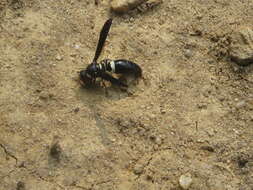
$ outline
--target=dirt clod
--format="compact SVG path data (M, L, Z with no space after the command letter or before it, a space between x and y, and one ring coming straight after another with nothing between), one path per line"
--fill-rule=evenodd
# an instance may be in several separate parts
M215 151L213 147L211 146L201 146L201 149L204 150L211 152L214 152Z
M26 188L25 187L25 183L21 181L20 180L17 184L17 186L16 190L25 190Z
M111 3L111 7L113 11L120 13L125 13L134 8L138 5L142 3L143 2L145 1L143 0L112 0Z
M232 34L232 43L230 53L231 60L237 63L238 65L243 66L247 66L251 64L253 64L253 31L251 27L244 27L242 28L238 28L238 30Z
M62 149L60 145L58 137L54 137L54 138L53 142L50 148L50 156L56 160L56 161L60 161L60 160L62 153Z

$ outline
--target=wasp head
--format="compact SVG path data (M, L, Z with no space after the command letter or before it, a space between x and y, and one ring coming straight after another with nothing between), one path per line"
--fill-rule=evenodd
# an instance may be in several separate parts
M97 68L95 64L91 64L84 70L80 71L80 78L82 85L91 85L93 83L97 76Z

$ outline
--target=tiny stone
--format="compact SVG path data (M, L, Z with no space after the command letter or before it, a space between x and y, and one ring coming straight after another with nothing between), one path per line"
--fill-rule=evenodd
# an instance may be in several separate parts
M160 137L156 137L155 142L157 143L155 144L161 145L162 143L162 139Z
M207 60L208 64L214 64L216 62L213 60L208 60L208 62Z
M234 72L238 72L239 70L239 68L235 66L234 65L233 70Z
M166 112L165 108L164 110L163 108L161 111L162 114L165 114Z
M203 103L199 103L198 105L197 103L197 107L200 109L207 109L207 104Z
M198 139L197 142L198 143L204 143L206 141L202 139Z
M49 98L50 98L48 92L42 91L40 94L39 98L45 100Z
M73 57L77 56L77 53L73 52L69 54L71 55L69 56Z
M186 49L184 53L185 57L188 58L192 57L193 55L192 51L188 49Z
M20 190L25 190L25 183L21 181L20 180L17 184L17 188L15 189Z
M143 109L145 108L145 105L142 105L140 106L142 110Z
M210 137L214 136L215 132L211 129L210 128L207 132Z
M154 151L157 151L159 149L159 145L155 144L153 148L154 148Z
M76 182L76 181L75 177L65 176L67 177L63 180L63 184L66 186L74 186Z
M153 179L153 177L149 175L147 175L146 178L147 181L152 181Z
M78 107L74 109L75 114L76 113L80 111L80 108Z
M56 58L56 60L61 61L63 58L59 55L57 55Z
M221 101L224 101L225 99L225 97L224 96L220 96L217 98Z
M119 125L122 127L127 128L131 126L131 123L127 120L122 120L124 121L120 121Z
M201 149L204 150L211 152L214 152L215 151L213 147L208 145L206 146L201 146Z
M26 166L26 165L24 161L22 161L19 165L18 167L21 168L25 168Z
M192 183L192 179L190 174L184 174L186 175L181 175L179 179L179 183L181 188L185 190L189 189L189 188Z
M236 108L241 108L245 106L246 104L247 103L243 100L241 101L236 104Z
M156 117L155 114L150 114L150 118L153 119Z
M151 135L150 138L151 141L155 141L156 137L153 135Z
M134 174L138 175L142 173L143 173L143 166L139 165L136 165L134 168Z
M130 17L129 21L132 22L134 22L134 18L132 17Z
M151 135L150 138L150 140L157 144L157 145L161 145L162 143L162 139L161 138L154 135Z
M80 45L76 44L74 46L75 49L79 49L80 47Z
M231 129L238 135L239 134L238 130L234 129Z

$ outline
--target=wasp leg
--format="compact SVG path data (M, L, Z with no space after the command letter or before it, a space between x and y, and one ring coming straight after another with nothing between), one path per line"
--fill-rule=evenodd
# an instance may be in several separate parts
M107 87L103 79L102 78L102 82L101 80L104 90L105 90L105 95L108 96L108 92Z
M102 75L101 73L101 78L105 80L110 81L112 84L124 87L128 87L129 86L123 83L119 80L115 78L107 73L103 73Z

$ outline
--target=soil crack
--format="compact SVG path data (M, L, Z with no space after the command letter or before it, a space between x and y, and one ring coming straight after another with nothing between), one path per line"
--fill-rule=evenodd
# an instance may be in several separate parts
M4 151L6 155L12 158L16 161L16 166L18 162L18 161L17 157L8 150L4 145L0 143L0 146Z
M113 181L111 180L105 180L103 181L102 181L95 183L92 184L91 189L93 189L95 185L99 185Z

